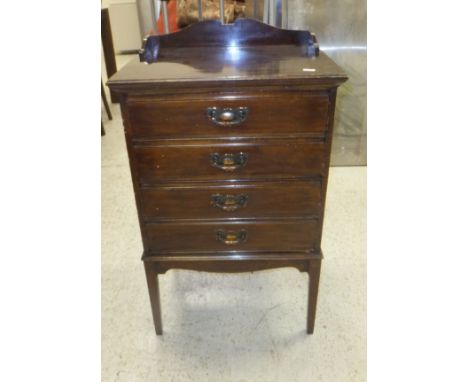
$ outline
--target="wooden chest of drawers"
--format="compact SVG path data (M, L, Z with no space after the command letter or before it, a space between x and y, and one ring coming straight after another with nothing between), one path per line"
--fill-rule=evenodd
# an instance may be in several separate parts
M322 252L320 248L336 93L338 85L347 79L345 75L328 57L316 50L304 52L304 36L310 36L305 45L314 46L315 40L308 32L282 31L248 19L222 26L216 21L202 22L176 34L149 38L140 58L151 63L133 61L111 79L108 85L121 95L121 108L144 249L143 257L157 335L162 333L158 283L157 275L173 268L225 272L238 272L290 266L310 274L307 332L313 333ZM248 37L263 32L264 40L251 43ZM242 34L243 45L232 45L233 38ZM194 36L201 34L209 36L202 45Z

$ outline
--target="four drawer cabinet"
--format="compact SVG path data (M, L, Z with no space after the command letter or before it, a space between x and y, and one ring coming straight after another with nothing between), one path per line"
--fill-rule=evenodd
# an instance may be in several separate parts
M219 272L240 272L290 266L309 273L309 291L307 333L313 333L322 253L320 245L321 241L335 102L337 88L347 77L331 60L318 50L314 36L307 32L280 30L250 19L239 19L233 24L223 25L216 21L203 21L174 34L147 37L139 59L130 63L107 82L112 90L120 94L125 134L144 249L143 257L156 332L162 334L158 275L172 268ZM232 43L236 38L239 42L234 51Z

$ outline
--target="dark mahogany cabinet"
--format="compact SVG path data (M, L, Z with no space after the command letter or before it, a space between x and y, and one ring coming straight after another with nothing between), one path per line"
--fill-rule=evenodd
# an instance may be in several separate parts
M108 86L119 95L132 178L144 250L143 257L156 332L162 334L158 276L171 268L218 272L241 272L291 266L309 274L309 291L307 333L313 333L322 253L321 242L337 87L347 79L345 73L320 51L315 36L305 31L281 30L250 19L239 19L233 24L222 25L219 21L203 21L173 34L147 37L138 60L132 61L109 80Z

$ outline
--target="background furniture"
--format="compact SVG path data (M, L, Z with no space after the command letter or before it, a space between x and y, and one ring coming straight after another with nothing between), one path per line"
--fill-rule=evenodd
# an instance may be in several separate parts
M132 61L107 82L112 90L121 94L121 108L144 249L143 257L156 332L162 334L160 301L157 275L173 268L223 272L239 272L290 266L309 274L309 291L307 333L313 333L322 253L321 240L337 87L347 79L346 75L324 54L320 52L315 37L308 32L280 30L251 19L239 19L233 24L222 25L219 21L203 21L173 34L148 37L140 54L140 61Z
M101 78L101 98L104 104L107 115L110 121L111 119L112 121L112 116L105 92L103 84ZM105 135L105 130L101 119L101 136Z
M106 71L108 78L117 72L117 69L115 57L115 53L113 45L112 32L110 23L109 12L107 8L103 8L101 11L101 37L104 56L105 59ZM111 90L110 94L112 103L118 102L118 95Z

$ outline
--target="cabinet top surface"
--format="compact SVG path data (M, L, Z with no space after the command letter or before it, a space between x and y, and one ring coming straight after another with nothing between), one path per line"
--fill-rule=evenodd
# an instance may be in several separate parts
M119 88L138 85L176 85L192 83L196 86L206 83L214 84L225 83L234 83L240 81L256 81L281 82L285 80L296 80L300 82L324 81L338 84L346 80L347 76L323 51L318 57L307 57L299 55L296 48L282 45L270 45L268 46L240 47L195 47L173 48L162 51L157 62L148 64L140 61L136 58L130 62L112 77L107 84L112 88Z

